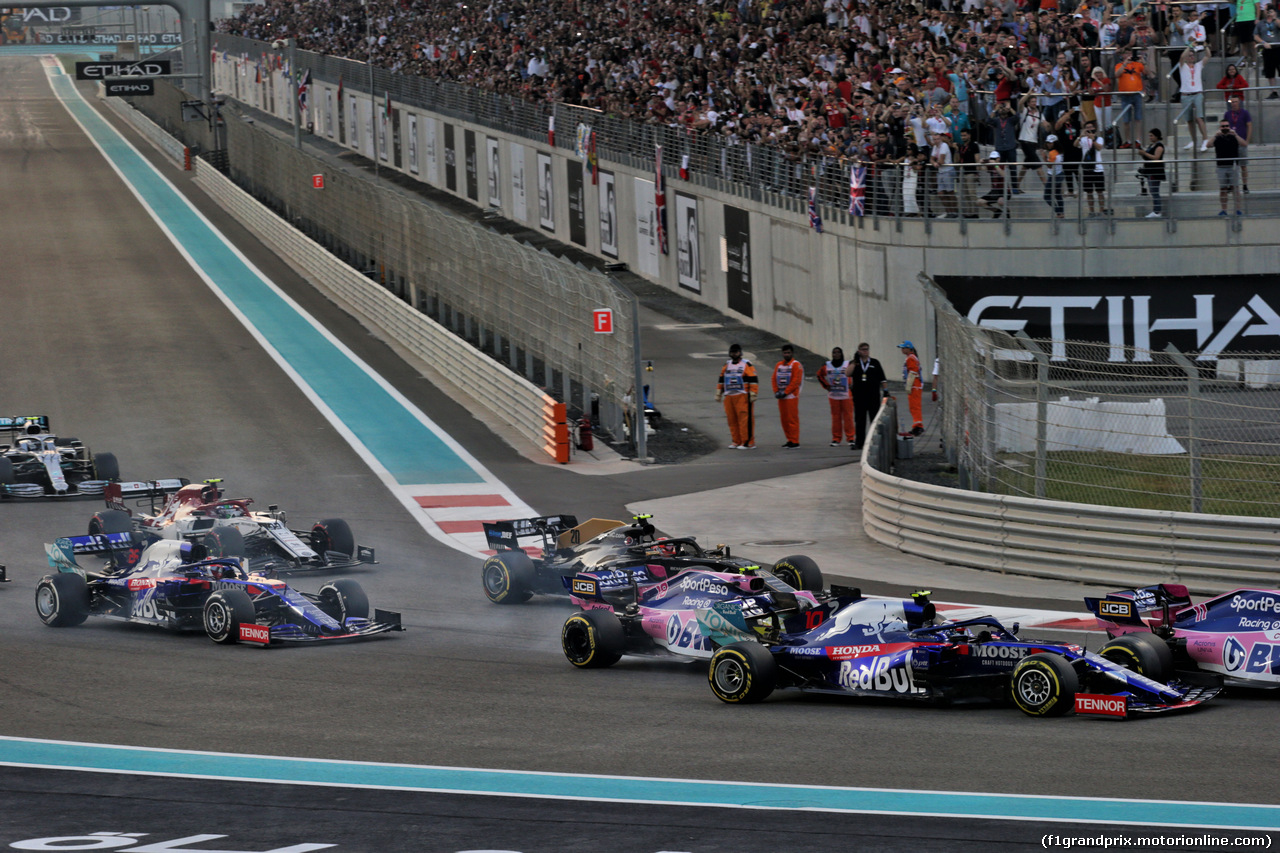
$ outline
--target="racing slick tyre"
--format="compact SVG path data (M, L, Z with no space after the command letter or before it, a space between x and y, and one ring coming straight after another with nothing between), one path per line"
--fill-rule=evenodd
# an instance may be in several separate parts
M562 629L562 648L568 661L579 668L603 668L611 666L620 659L625 649L625 633L621 622L613 612L601 609L594 609L575 613L567 619Z
M254 605L248 593L241 589L224 589L213 592L206 600L203 609L203 624L206 632L210 639L219 644L233 644L239 641L240 625L253 623L256 617Z
M487 558L482 568L482 577L485 593L489 600L496 604L519 604L531 598L536 576L532 561L524 551L504 551Z
M723 702L737 704L760 702L773 692L777 681L777 667L774 658L765 646L755 642L738 642L717 650L711 659L708 676L712 692Z
M1078 675L1067 660L1060 655L1049 653L1038 653L1023 658L1015 668L1010 681L1010 689L1013 703L1027 715L1044 717L1059 716L1074 708L1075 695L1079 690Z
M88 532L92 535L101 534L126 533L132 531L132 524L130 516L126 511L109 509L96 512L90 520L88 526Z
M60 573L44 577L39 583L35 593L36 608L40 619L47 625L53 627L70 627L83 623L89 614L89 594L86 580L81 575L73 573Z
M343 554L354 559L356 549L354 537L347 522L342 519L325 519L316 523L311 529L310 542L311 548L324 560L326 553L331 550Z
M12 485L16 483L16 477L12 461L6 457L0 456L0 485Z
M824 584L823 574L817 564L812 558L802 555L794 555L783 558L774 565L773 572L780 579L797 590L816 591L822 591Z
M116 457L113 453L104 452L93 455L95 478L99 480L118 481L120 477L119 466Z
M319 592L321 609L341 624L345 624L345 620L351 617L368 618L370 609L368 597L359 584L352 579L337 579L322 586Z
M1130 633L1111 640L1098 651L1100 655L1110 661L1139 674L1160 682L1167 682L1173 671L1173 658L1172 651L1164 641L1152 634L1140 633Z
M209 558L237 558L246 556L246 550L243 535L238 528L228 526L212 527L203 538L203 543Z

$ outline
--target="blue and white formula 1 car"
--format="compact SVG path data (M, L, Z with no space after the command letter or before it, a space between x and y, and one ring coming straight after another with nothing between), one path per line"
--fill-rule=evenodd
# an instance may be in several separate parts
M45 548L54 572L40 579L35 592L36 611L44 623L55 628L80 625L89 615L182 631L203 629L214 642L226 644L240 642L260 644L349 640L403 629L399 613L376 610L370 619L368 598L357 583L345 578L324 583L317 594L301 593L277 578L245 571L240 558L203 559L201 544L184 541L156 540L142 548L138 534L114 533L63 538ZM107 555L107 566L98 572L84 569L76 561L78 555Z
M115 456L110 453L94 453L77 438L61 437L51 434L48 416L0 417L0 435L7 435L8 443L0 444L0 497L31 498L57 498L102 494L108 482L119 479L119 467Z
M1097 616L1100 627L1118 642L1129 638L1157 639L1175 668L1221 674L1228 686L1274 689L1280 686L1280 589L1241 588L1194 605L1184 584L1160 584L1110 593L1101 599L1085 598L1087 608Z
M909 600L882 600L842 595L787 621L776 630L761 632L736 611L731 601L715 606L701 621L700 628L718 647L710 662L709 679L712 692L725 703L756 703L783 686L813 692L886 697L944 703L971 698L1013 702L1022 712L1039 718L1069 713L1117 716L1189 709L1215 696L1222 689L1219 680L1202 678L1199 685L1175 681L1164 684L1161 671L1147 675L1130 668L1134 657L1109 651L1115 640L1096 655L1074 644L1022 639L991 616L933 625L936 611L923 592ZM1155 661L1154 651L1142 659ZM1152 648L1156 644L1134 639Z

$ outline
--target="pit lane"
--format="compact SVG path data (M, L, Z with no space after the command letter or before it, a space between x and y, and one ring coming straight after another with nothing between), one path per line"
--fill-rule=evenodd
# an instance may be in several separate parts
M194 272L51 94L38 62L5 58L0 64L0 170L9 183L0 216L9 252L5 283L3 404L15 414L51 414L56 430L118 455L124 477L224 477L228 492L280 505L298 522L345 516L361 542L376 545L381 566L355 574L375 605L401 610L411 631L403 636L327 649L220 649L201 636L179 636L92 620L76 630L48 630L36 620L30 594L43 569L42 544L83 529L95 502L8 502L0 506L1 556L14 582L0 589L4 660L0 733L10 736L218 752L548 772L726 780L762 783L1275 804L1275 698L1241 693L1196 714L1118 724L1100 720L1035 721L1008 709L929 709L888 702L846 702L783 694L757 708L729 708L714 700L697 665L628 659L605 673L576 672L564 662L557 641L566 606L549 600L509 609L492 607L480 595L476 563L435 541ZM627 502L731 484L753 470L690 466L645 478L632 474L583 478L561 469L531 465L312 289L191 188L188 178L135 143L253 263L532 507L619 516ZM155 798L121 796L145 782L58 771L3 770L0 786L50 804L43 815L58 831L33 824L41 809L8 811L2 841L103 828L80 820L61 797L80 785L98 786L77 803L115 815L152 821L143 831L162 833L187 819L154 815L155 802L235 800L245 789L289 805L342 795L230 782L231 797L193 781L166 780ZM433 849L471 849L524 838L513 850L599 849L602 837L587 831L573 844L545 833L541 815L563 826L591 805L528 801L533 824L490 836L482 822L494 813L492 798L471 798L472 834ZM747 846L702 846L743 818L728 810L684 846L674 832L650 837L671 850L754 849ZM674 812L653 806L617 806L617 814L660 827ZM885 839L913 837L918 820L884 817ZM405 811L442 809L429 795L405 795ZM338 849L398 849L354 841ZM956 600L972 599L964 590L936 590ZM1040 837L1016 825L1016 839ZM418 837L401 849L427 849ZM1225 759L1224 743L1243 754Z

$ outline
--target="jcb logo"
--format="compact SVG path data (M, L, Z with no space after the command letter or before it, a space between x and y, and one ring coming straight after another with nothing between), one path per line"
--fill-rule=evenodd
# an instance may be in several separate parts
M575 579L572 583L572 593L593 596L596 594L596 581L588 579Z
M1099 603L1099 613L1103 616L1111 616L1127 618L1132 618L1133 614L1133 603L1126 601L1103 601Z

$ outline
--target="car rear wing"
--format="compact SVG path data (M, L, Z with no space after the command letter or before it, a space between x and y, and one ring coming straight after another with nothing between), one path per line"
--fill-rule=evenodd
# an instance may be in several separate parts
M1102 598L1085 597L1086 608L1096 616L1100 622L1134 626L1167 625L1172 623L1172 615L1192 604L1188 589L1184 584L1163 584L1113 592ZM1142 617L1155 612L1160 613L1157 619L1149 620Z
M13 435L21 434L34 435L50 434L50 418L46 415L39 416L0 417L0 432L7 432Z
M128 568L136 565L142 551L140 539L132 532L93 534L58 538L53 544L46 544L45 548L49 566L57 571L84 574L84 570L76 562L76 555L108 555L109 562L115 568Z
M570 515L549 516L482 523L488 548L498 551L521 550L520 541L536 537L540 540L545 550L549 549L552 542L563 533L578 526L577 517Z
M128 498L137 499L134 504L141 507L145 501L149 503L152 515L158 512L156 499L175 492L190 482L185 477L147 481L110 482L105 486L103 494L107 507L133 514L124 501Z

